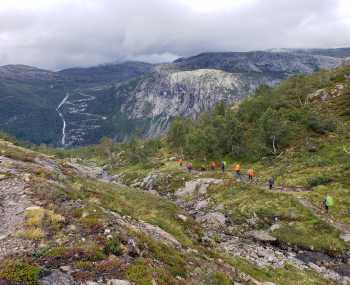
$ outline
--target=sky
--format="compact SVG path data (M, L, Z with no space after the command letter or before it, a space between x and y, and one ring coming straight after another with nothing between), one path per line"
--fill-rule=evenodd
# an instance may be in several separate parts
M79 66L89 66L112 62L120 62L128 60L137 60L155 63L171 61L179 57L195 55L202 52L219 51L238 51L259 50L275 48L315 48L350 47L350 0L0 0L0 65L11 64L25 64L53 70Z

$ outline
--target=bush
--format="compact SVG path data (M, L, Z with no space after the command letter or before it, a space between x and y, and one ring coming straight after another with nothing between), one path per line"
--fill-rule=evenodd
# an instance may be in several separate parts
M0 278L4 279L12 284L23 284L34 285L39 284L39 279L41 275L41 269L38 267L19 260L8 260L3 262L0 266Z
M334 180L332 178L324 176L318 176L320 177L315 177L308 180L308 186L311 187L315 187L321 185L325 185L330 183Z
M147 262L144 258L139 258L134 264L129 267L126 274L128 279L138 285L152 285L152 281L153 277L152 278L153 269Z
M119 240L117 237L113 237L113 238L107 240L106 244L104 248L104 253L107 255L112 254L117 255L121 255L122 253L121 245Z
M336 122L333 120L329 119L325 119L321 118L315 114L313 114L308 118L307 122L307 126L308 128L316 133L321 134L325 134L329 132L332 132L336 130Z
M211 285L232 285L234 284L224 273L220 272L217 272L210 274L210 276L209 276L206 284Z

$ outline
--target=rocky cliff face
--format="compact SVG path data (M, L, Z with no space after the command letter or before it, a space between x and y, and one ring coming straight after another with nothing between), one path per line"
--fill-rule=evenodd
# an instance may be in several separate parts
M150 120L149 126L144 135L153 136L161 134L166 130L172 118L180 116L196 118L200 112L207 111L216 104L221 101L228 103L232 103L241 99L257 86L255 82L248 80L239 74L235 74L213 69L199 69L191 71L161 71L146 79L140 81L132 91L124 93L122 88L118 88L116 93L118 97L124 97L124 101L121 106L121 111L126 114L130 120Z
M18 65L0 67L0 100L2 101L0 130L4 130L20 138L37 143L46 143L56 145L70 146L96 143L104 136L109 136L119 140L124 140L134 134L151 137L165 133L173 117L180 116L195 118L200 112L210 110L217 102L233 103L250 94L261 84L274 85L291 75L309 73L322 69L334 68L343 64L350 55L350 49L330 50L295 50L217 53L205 53L193 57L177 59L174 63L157 65L136 62L103 65L89 68L75 68L54 72Z

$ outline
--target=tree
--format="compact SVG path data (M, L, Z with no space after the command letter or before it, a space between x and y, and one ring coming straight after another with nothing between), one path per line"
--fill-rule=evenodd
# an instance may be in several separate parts
M263 148L267 149L271 154L271 152L275 155L279 153L282 148L287 145L289 138L289 130L288 123L278 111L271 109L273 108L268 108L264 114L260 118L258 122L258 134Z
M185 143L186 139L186 135L188 134L190 127L191 123L188 119L184 119L179 117L172 122L171 126L167 135L167 140L171 147L175 149L178 153L183 154L183 147Z

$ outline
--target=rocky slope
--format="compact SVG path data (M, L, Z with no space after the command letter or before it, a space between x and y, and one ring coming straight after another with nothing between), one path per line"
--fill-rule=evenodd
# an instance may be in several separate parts
M342 64L349 53L347 49L331 50L289 50L281 52L267 51L232 53L207 53L188 58L182 58L170 64L152 65L144 63L136 63L111 64L88 68L74 68L56 72L47 71L25 66L5 66L0 68L0 99L2 103L0 107L0 129L22 139L37 143L68 146L96 143L105 135L121 141L135 134L147 137L153 137L165 132L173 118L177 116L196 117L200 112L209 110L219 102L233 103L250 94L261 84L273 85L291 75L308 73L321 69L333 68ZM64 99L69 93L69 100ZM81 94L88 94L83 98Z
M323 265L319 266L311 262L307 263L295 257L292 249L286 250L274 248L256 235L254 239L248 238L237 238L234 226L228 227L229 219L223 212L222 205L215 205L207 195L216 187L222 187L225 180L208 178L202 172L189 177L181 168L177 170L188 182L175 187L177 199L176 204L168 198L161 198L154 187L159 187L159 193L166 193L167 186L157 183L159 175L153 175L151 181L147 176L141 184L130 187L120 184L122 176L111 176L102 168L89 161L70 159L62 160L23 148L0 140L0 188L2 217L0 244L0 284L101 285L185 284L229 284L282 285L289 284L349 284L349 280ZM168 182L177 177L171 172L167 172ZM171 160L166 159L167 163L174 164ZM330 260L327 264L333 264L335 260Z

